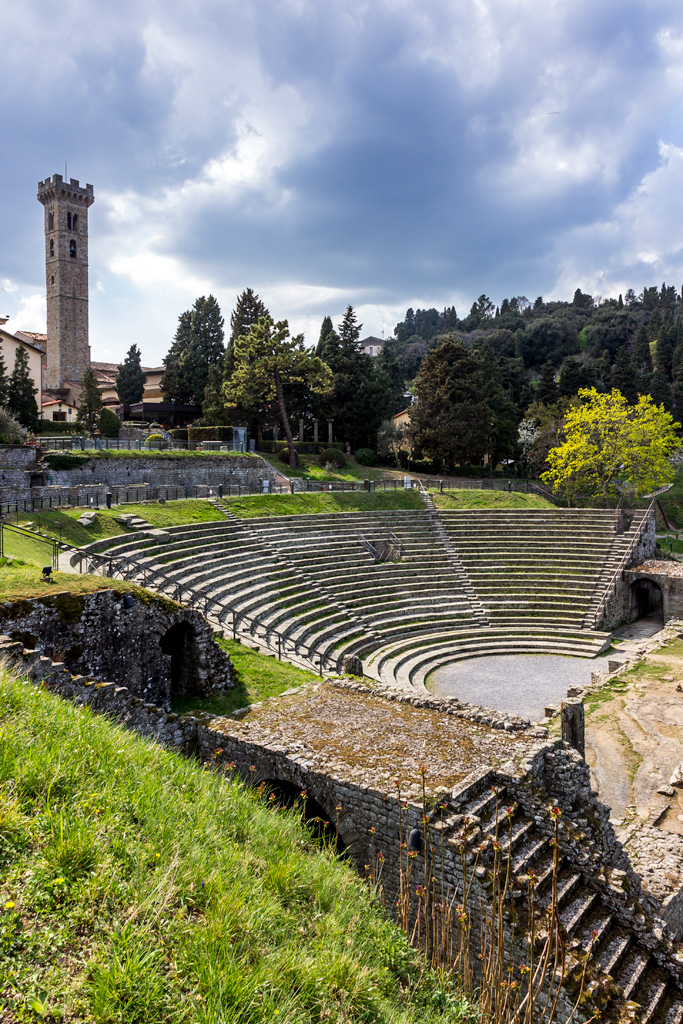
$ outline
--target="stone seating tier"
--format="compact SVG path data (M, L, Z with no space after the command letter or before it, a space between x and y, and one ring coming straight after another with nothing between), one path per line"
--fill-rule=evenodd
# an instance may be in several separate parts
M610 579L618 563L619 541L615 541L615 513L601 510L447 510L439 513L452 548L445 547L439 529L426 510L343 513L224 521L169 528L163 540L130 534L108 543L107 554L122 554L171 579L165 590L171 597L174 584L187 585L226 607L221 620L230 628L232 610L252 620L252 636L271 639L278 633L297 644L310 646L329 660L356 653L366 659L366 669L406 686L406 678L420 687L432 664L498 651L559 652L592 657L604 644L604 634L580 628L598 602L598 581ZM402 560L377 564L359 542L358 533L380 538L390 530L401 540Z

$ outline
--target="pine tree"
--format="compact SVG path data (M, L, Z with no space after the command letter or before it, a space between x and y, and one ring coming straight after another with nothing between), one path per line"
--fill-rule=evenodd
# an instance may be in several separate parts
M485 397L479 364L473 355L465 349L463 342L449 335L425 356L415 382L415 393L418 399L411 411L411 430L416 446L426 458L442 460L449 466L478 462L487 451L490 415Z
M9 410L24 427L31 429L36 426L38 418L38 409L35 397L37 390L34 386L29 371L29 364L28 353L22 344L16 348L14 367L7 386L7 405Z
M675 372L673 387L673 397L675 416L677 420L683 422L683 360L681 360Z
M8 400L8 391L9 381L7 375L6 367L1 346L0 348L0 408L4 408L7 404Z
M555 379L555 370L552 362L547 361L542 367L536 390L535 400L545 405L554 405L558 398L558 388Z
M256 324L261 317L269 315L265 305L259 297L251 288L246 288L237 298L235 307L231 314L230 321L231 333L226 350L223 373L226 380L233 374L235 366L235 357L234 348L236 339L247 335L251 327Z
M199 404L203 402L211 368L222 364L225 356L223 322L219 305L212 295L196 299L192 310L181 314L174 341L164 361L165 370L161 383L162 392L167 400L184 404Z
M89 366L84 373L80 386L78 417L90 434L99 429L101 415L103 406L101 394L94 371Z
M120 401L123 405L130 405L143 402L144 386L147 379L141 367L141 351L135 343L129 349L123 363L118 366L115 381L116 392Z

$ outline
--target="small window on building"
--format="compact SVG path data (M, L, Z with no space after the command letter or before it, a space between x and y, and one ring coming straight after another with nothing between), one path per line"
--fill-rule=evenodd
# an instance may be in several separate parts
M55 281L54 275L52 275L51 278L51 285L54 285Z
M69 250L71 259L76 257L76 241L72 239L70 242Z
M48 230L52 231L53 229L54 231L54 215L51 211L48 215Z
M70 212L68 213L67 214L67 228L69 231L72 230L72 217Z
M372 357L374 354L374 350L372 346L370 346L369 349L369 355Z
M57 421L62 422L66 421L67 416L66 412L53 412L53 421Z
M78 224L78 214L74 214L73 217L73 230L77 232Z
M50 238L49 247L49 251L50 257L54 257L54 240Z

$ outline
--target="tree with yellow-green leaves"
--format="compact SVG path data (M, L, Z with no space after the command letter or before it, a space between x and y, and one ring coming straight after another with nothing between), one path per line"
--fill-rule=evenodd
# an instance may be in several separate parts
M547 459L549 470L541 476L556 492L564 491L570 499L578 493L606 496L617 490L635 495L644 495L671 481L674 473L669 457L683 445L677 431L680 427L662 405L656 405L649 396L640 396L636 404L630 405L617 389L605 394L598 393L595 388L578 390L582 404L568 410L564 427L564 443L550 450Z

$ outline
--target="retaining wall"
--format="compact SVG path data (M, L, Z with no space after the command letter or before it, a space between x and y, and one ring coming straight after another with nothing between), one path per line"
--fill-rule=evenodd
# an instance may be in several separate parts
M70 672L88 674L99 680L114 680L131 695L169 709L172 696L186 694L204 696L235 687L236 677L229 656L219 647L205 618L195 611L137 588L123 592L111 589L86 594L56 593L33 599L25 599L0 605L0 629L24 645L65 663Z

